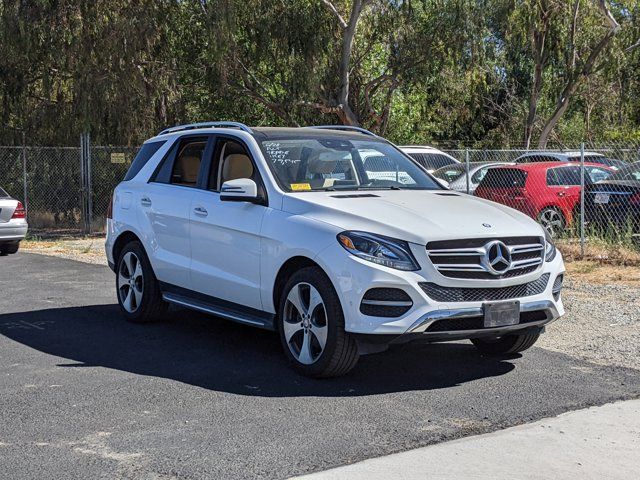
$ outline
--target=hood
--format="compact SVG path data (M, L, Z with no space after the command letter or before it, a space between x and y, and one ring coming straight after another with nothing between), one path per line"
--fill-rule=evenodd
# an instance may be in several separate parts
M531 218L517 211L499 204L468 195L445 190L433 191L384 191L334 192L309 192L284 195L283 210L292 214L301 215L331 224L343 230L358 230L392 237L423 245L430 241L439 240L487 237L526 236L543 236L542 228Z

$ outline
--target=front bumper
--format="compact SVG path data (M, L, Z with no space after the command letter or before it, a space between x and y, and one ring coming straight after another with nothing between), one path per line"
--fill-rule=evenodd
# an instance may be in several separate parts
M541 269L526 275L498 280L485 280L455 279L441 275L433 266L427 257L424 246L412 246L412 250L422 269L416 272L404 272L377 265L349 255L340 246L327 248L316 259L329 274L341 302L345 318L345 330L358 337L389 343L400 343L418 338L429 341L442 341L464 339L486 336L497 336L532 329L540 329L563 315L564 309L561 298L553 295L553 285L557 277L564 274L565 268L559 251L553 261L544 263ZM484 328L484 301L452 301L440 302L430 298L420 285L424 282L432 282L445 287L475 289L509 287L535 281L545 274L549 274L549 279L544 289L535 294L503 300L520 300L521 322L508 327ZM405 314L393 318L364 315L360 307L365 293L373 288L401 289L411 298L412 306Z

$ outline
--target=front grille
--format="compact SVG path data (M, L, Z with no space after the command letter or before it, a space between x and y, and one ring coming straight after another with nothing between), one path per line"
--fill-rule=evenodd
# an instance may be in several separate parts
M528 283L507 287L473 288L443 287L434 283L420 283L420 286L427 295L432 299L439 302L467 302L490 301L516 299L540 294L544 291L548 283L550 275L547 273L542 275L539 279Z
M452 278L469 279L498 279L511 278L528 274L534 272L540 268L544 261L544 241L543 237L525 236L524 237L490 238L483 238L437 241L428 243L426 247L428 256L436 269L444 276ZM505 244L511 257L510 267L502 273L493 272L487 265L487 254L488 246L495 241L499 241Z
M411 298L405 291L395 288L372 288L365 293L360 308L361 313L368 316L384 317L389 318L400 317L409 311L413 305Z
M426 332L439 332L454 331L477 330L484 329L484 317L480 316L472 317L453 319L444 319L436 321L427 328ZM544 310L538 310L540 311L524 312L520 313L520 319L519 324L523 324L546 320L548 316Z

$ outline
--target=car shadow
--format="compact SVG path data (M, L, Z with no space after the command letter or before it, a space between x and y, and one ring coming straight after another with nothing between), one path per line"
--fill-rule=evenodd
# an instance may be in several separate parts
M0 334L36 350L65 359L57 363L60 368L106 367L136 374L171 379L207 389L243 395L275 397L302 396L362 396L394 392L447 388L478 379L503 375L516 368L507 360L480 356L470 343L407 345L381 354L364 356L352 372L341 378L318 380L305 378L288 367L277 334L232 323L186 310L177 310L171 313L168 321L154 324L132 324L123 320L116 305L91 306L50 309L0 315Z

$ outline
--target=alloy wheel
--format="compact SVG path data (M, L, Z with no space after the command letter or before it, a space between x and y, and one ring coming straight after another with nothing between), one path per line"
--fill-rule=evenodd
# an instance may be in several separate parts
M315 363L320 357L326 346L328 329L326 309L321 296L317 289L308 283L301 282L295 285L289 292L285 302L283 323L285 339L290 351L297 361L303 364L308 365Z
M564 220L560 212L554 209L546 209L541 212L540 217L540 222L542 225L552 237L556 237L558 235L563 231L564 227Z
M144 281L142 266L140 260L136 254L132 252L127 252L122 258L118 271L118 293L120 302L127 312L132 313L138 310L141 304L143 295Z

